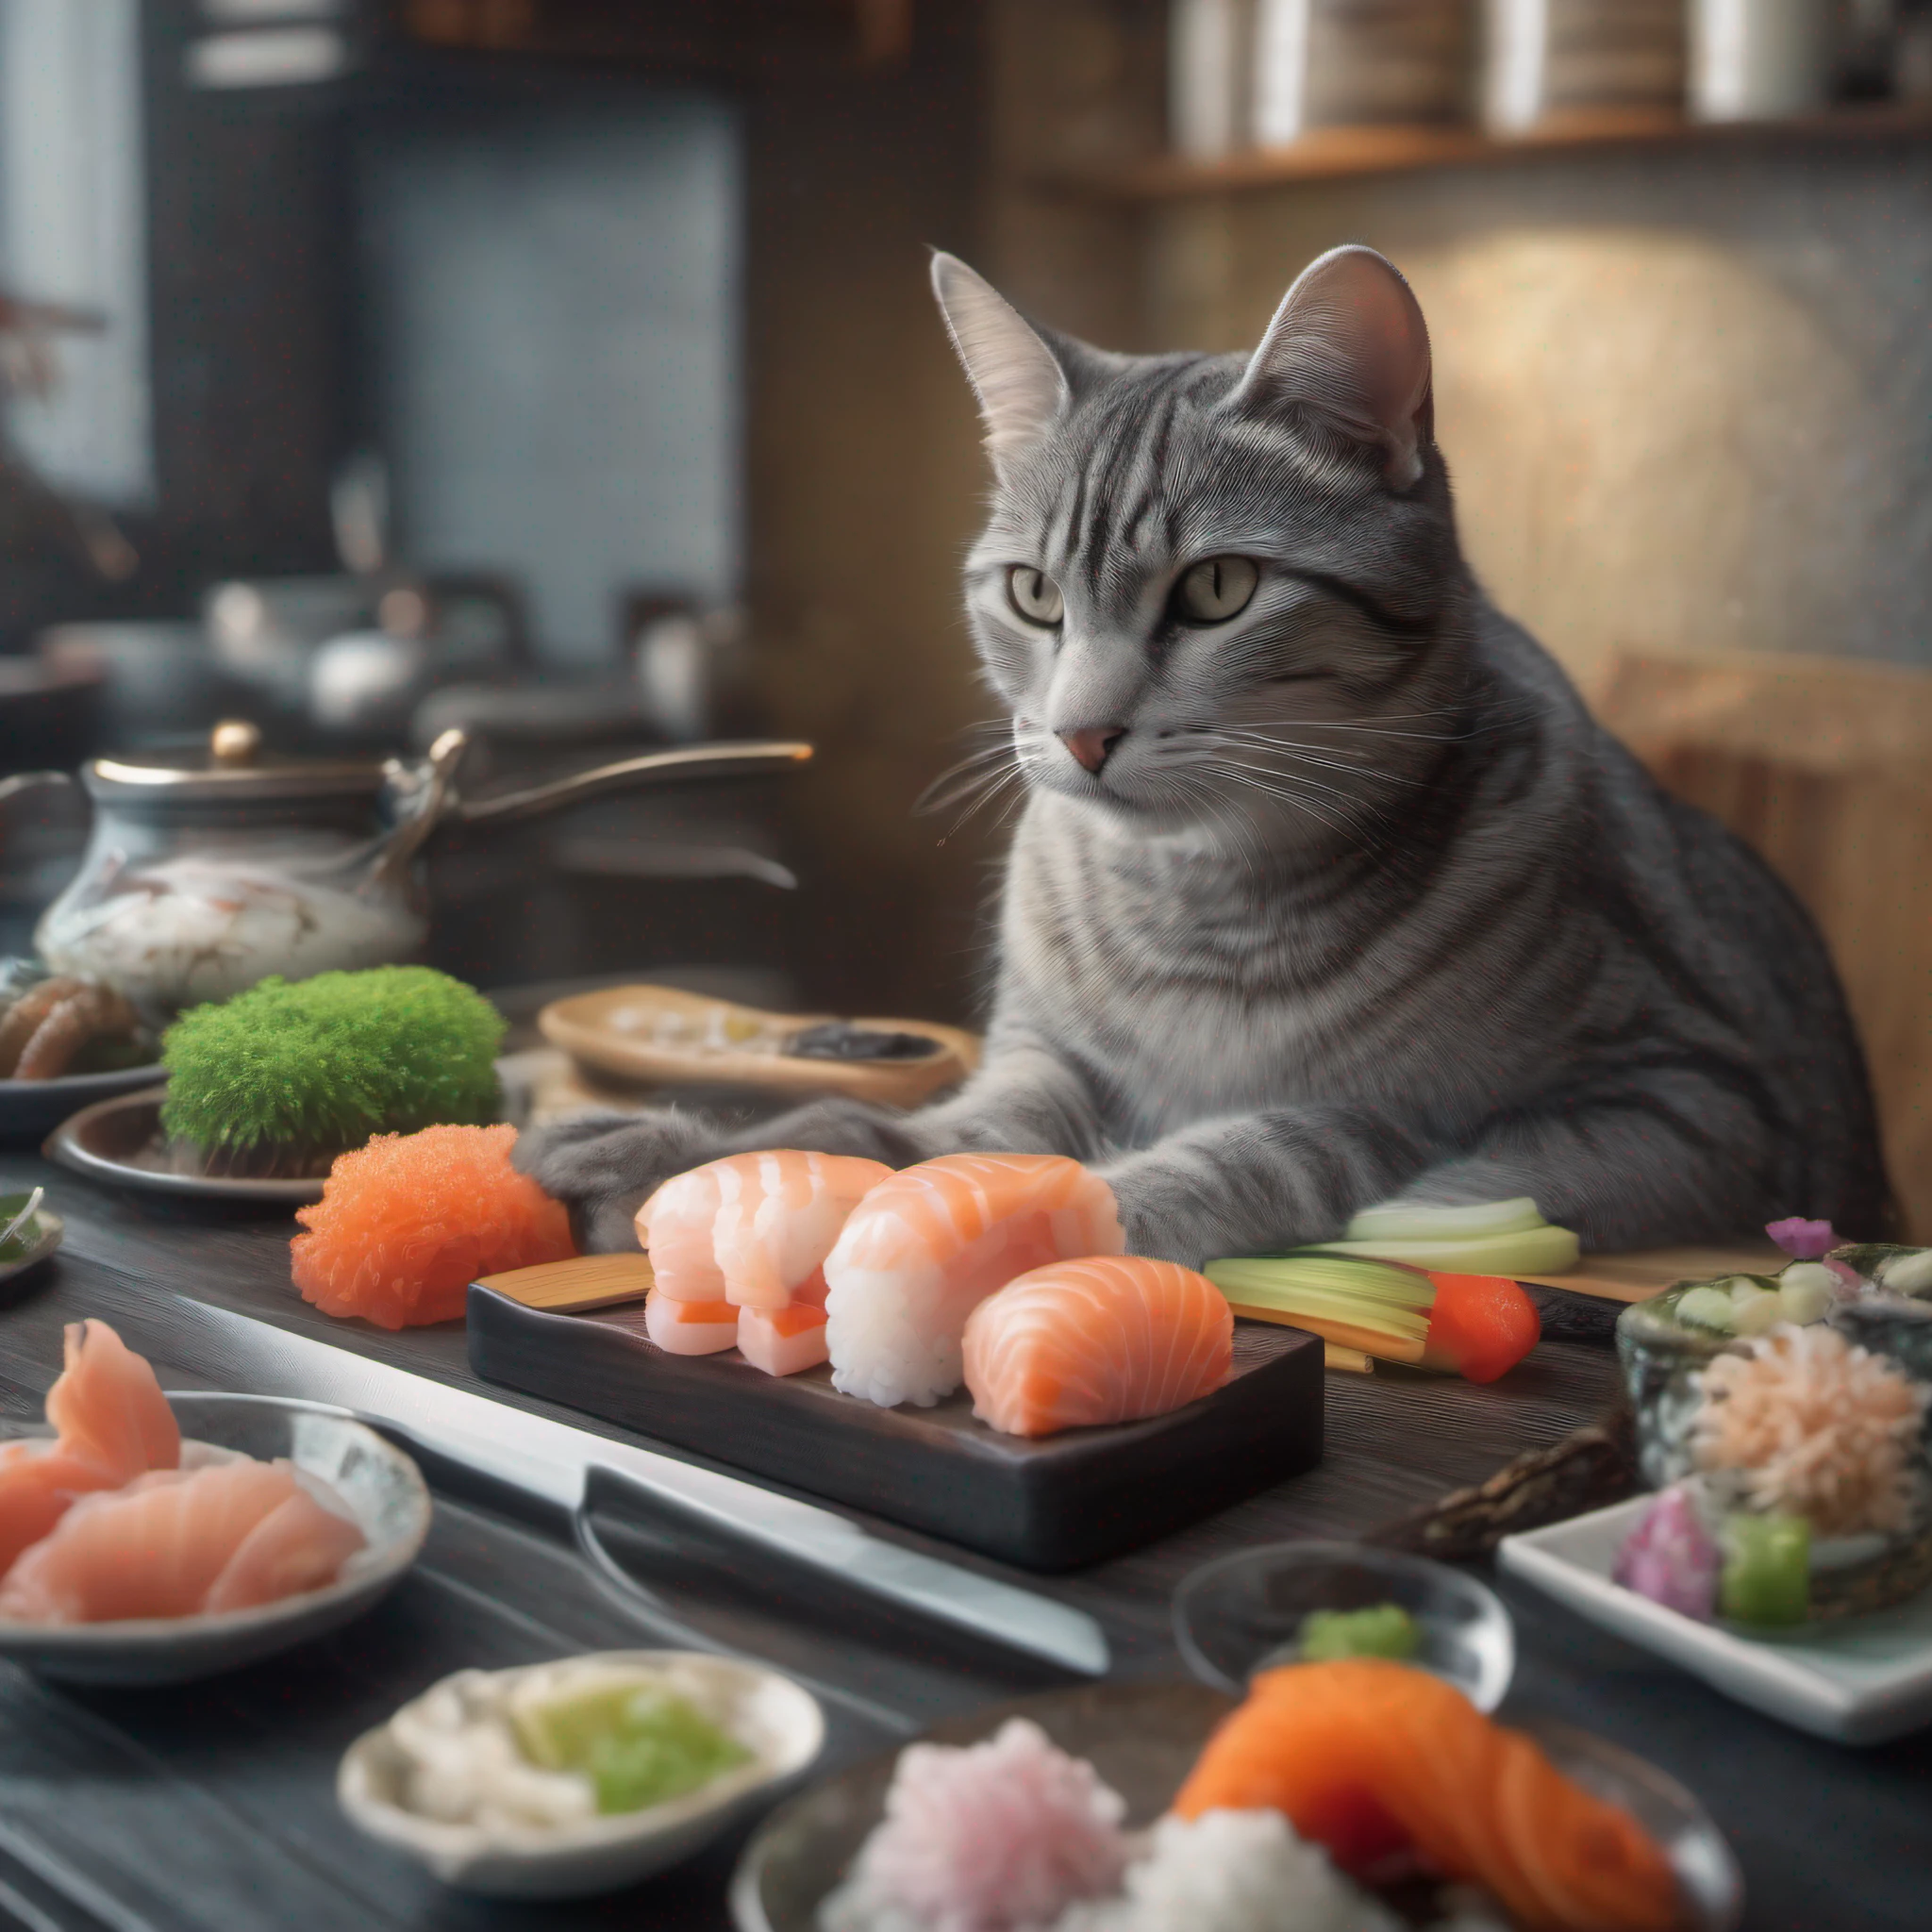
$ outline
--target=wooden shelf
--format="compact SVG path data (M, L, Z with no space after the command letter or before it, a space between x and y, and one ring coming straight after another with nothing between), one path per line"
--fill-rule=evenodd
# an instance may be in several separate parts
M1062 191L1114 199L1150 201L1449 168L1467 169L1557 156L1645 150L1720 151L1785 142L1829 143L1932 139L1932 105L1886 103L1840 108L1806 117L1772 122L1700 124L1656 110L1617 110L1567 115L1519 137L1498 138L1471 127L1412 125L1341 127L1317 131L1290 146L1241 152L1209 163L1164 155L1112 170L1058 174L1042 183Z

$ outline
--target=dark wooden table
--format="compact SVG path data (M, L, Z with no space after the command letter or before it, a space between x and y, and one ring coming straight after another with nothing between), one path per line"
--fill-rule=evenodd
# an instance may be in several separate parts
M440 1510L424 1561L382 1608L330 1639L222 1679L166 1691L86 1690L41 1682L0 1665L0 1927L34 1932L282 1932L282 1928L722 1927L732 1844L625 1895L567 1907L505 1907L461 1898L352 1832L333 1805L334 1766L352 1737L445 1672L655 1641L648 1615L605 1591L541 1511L435 1469ZM1698 1791L1732 1841L1747 1876L1752 1928L1922 1928L1932 1923L1932 1748L1924 1737L1860 1753L1822 1744L1761 1718L1526 1591L1505 1584L1522 1650L1510 1707L1556 1714L1637 1749ZM1195 1563L1236 1547L1295 1536L1357 1533L1572 1427L1603 1408L1614 1383L1607 1348L1548 1341L1500 1385L1486 1389L1397 1373L1327 1377L1328 1450L1324 1466L1141 1552L1045 1583L897 1531L882 1532L1082 1606L1103 1621L1124 1677L1177 1672L1167 1615L1174 1587ZM286 1222L211 1220L92 1188L27 1153L0 1154L0 1189L44 1183L68 1222L67 1246L47 1273L0 1313L0 1424L32 1423L58 1365L61 1324L100 1314L156 1362L165 1387L210 1387L173 1303L184 1294L563 1420L586 1419L476 1383L457 1324L393 1335L317 1314L289 1286ZM830 1762L883 1749L906 1727L1057 1681L1051 1674L766 1568L665 1524L611 1525L608 1540L678 1618L853 1696L834 1708Z

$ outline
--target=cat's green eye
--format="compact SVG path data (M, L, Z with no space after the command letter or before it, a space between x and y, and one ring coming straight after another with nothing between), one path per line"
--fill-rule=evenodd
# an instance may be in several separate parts
M1013 566L1008 572L1008 592L1010 603L1018 614L1030 623L1041 625L1058 625L1063 617L1064 606L1060 589L1041 571L1027 566Z
M1240 613L1250 602L1258 582L1258 567L1247 558L1228 554L1208 558L1190 566L1176 584L1174 595L1174 613L1184 622L1206 625L1224 622Z

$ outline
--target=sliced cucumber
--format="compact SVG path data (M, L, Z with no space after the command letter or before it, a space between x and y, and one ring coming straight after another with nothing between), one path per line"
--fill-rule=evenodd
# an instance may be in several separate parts
M1352 1242L1466 1241L1483 1237L1522 1232L1547 1224L1532 1197L1517 1197L1509 1200L1459 1206L1441 1206L1396 1201L1366 1208L1356 1215L1345 1228L1344 1239Z
M1307 1317L1342 1323L1419 1344L1425 1339L1429 1324L1429 1309L1407 1307L1344 1293L1274 1285L1253 1285L1228 1281L1216 1283L1232 1305L1264 1309L1296 1320Z
M1237 1257L1209 1262L1205 1272L1217 1288L1262 1296L1284 1293L1321 1292L1377 1306L1427 1309L1434 1304L1435 1288L1424 1272L1366 1257L1337 1256L1312 1251L1281 1257Z
M1514 1276L1566 1274L1577 1266L1581 1250L1576 1235L1567 1230L1544 1224L1517 1232L1466 1240L1352 1240L1324 1244L1317 1253L1375 1257L1447 1273L1488 1274Z

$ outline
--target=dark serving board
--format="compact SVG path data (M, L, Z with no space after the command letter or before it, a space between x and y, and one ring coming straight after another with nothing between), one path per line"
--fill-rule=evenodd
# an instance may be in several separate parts
M834 1391L826 1366L775 1379L745 1364L735 1350L701 1358L668 1355L646 1339L640 1307L571 1317L538 1311L477 1285L468 1294L470 1364L484 1379L570 1406L671 1443L1037 1571L1069 1570L1144 1543L1318 1463L1323 1450L1324 1354L1321 1340L1303 1331L1258 1324L1235 1324L1235 1378L1218 1392L1165 1416L1031 1441L1002 1435L974 1421L964 1391L931 1408L881 1408Z

